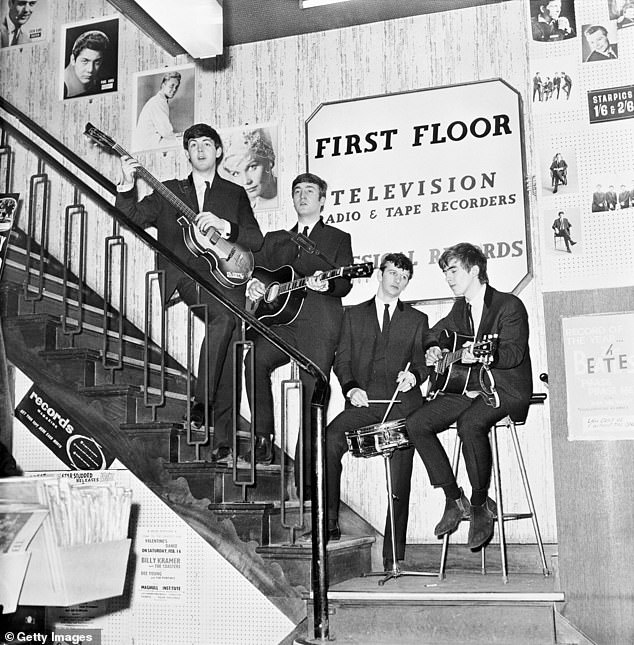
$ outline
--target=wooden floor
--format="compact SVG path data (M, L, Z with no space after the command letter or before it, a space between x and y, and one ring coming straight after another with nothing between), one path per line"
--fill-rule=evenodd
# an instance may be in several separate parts
M464 602L508 602L529 601L560 602L564 600L564 594L557 587L554 576L545 577L537 573L518 573L509 575L508 583L504 583L501 575L496 572L490 572L485 575L478 572L468 572L448 571L445 579L441 580L436 576L408 576L406 570L403 575L387 581L382 585L377 584L383 577L366 576L350 579L330 587L328 597L333 600L344 599L400 600L413 599L420 601L428 600L433 602L454 600Z

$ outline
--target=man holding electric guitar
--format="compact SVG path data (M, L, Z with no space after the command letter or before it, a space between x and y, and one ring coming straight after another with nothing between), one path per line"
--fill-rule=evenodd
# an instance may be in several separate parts
M445 511L434 531L439 538L456 530L462 519L470 519L468 546L475 550L486 544L493 533L496 504L488 496L492 466L492 457L488 434L492 426L507 415L516 421L523 421L526 417L532 392L532 372L528 343L529 329L527 312L522 302L514 295L497 291L488 284L487 259L479 248L469 243L461 243L447 249L440 258L439 264L449 285L457 299L448 315L436 323L429 333L433 340L426 342L426 363L431 369L431 399L407 418L408 435L423 460L432 486L442 488L446 498ZM437 435L457 423L467 473L471 486L470 501L458 486L449 459Z
M299 302L288 317L273 318L272 329L321 368L326 375L330 373L343 316L342 298L353 288L350 278L335 272L329 280L325 273L352 264L353 258L350 235L324 223L321 214L326 199L327 183L312 173L303 173L292 182L292 198L299 222L290 230L278 230L267 233L262 248L255 256L256 265L266 270L274 270L286 264L304 283ZM270 464L273 456L274 415L270 376L274 369L289 362L286 355L259 335L254 341L255 362L253 375L247 360L247 379L254 378L255 394L249 405L256 416L256 463ZM303 385L303 401L304 487L306 494L310 488L310 406L315 380L303 371L299 374ZM247 296L262 310L262 301L276 301L275 294L271 294L267 278L256 270L254 276L247 286ZM300 472L297 466L295 472L296 487L300 486ZM296 464L299 464L299 455L296 449Z
M215 278L216 286L223 294L241 307L245 306L245 285L251 275L253 267L252 253L262 247L263 237L244 189L220 177L216 170L223 154L222 142L217 132L207 124L194 124L183 133L183 144L193 172L185 179L159 183L139 163L116 144L104 140L105 135L93 129L86 132L100 143L108 143L121 157L122 180L119 186L115 206L141 227L157 227L158 241L201 275ZM166 303L176 289L186 305L206 304L208 313L206 337L201 347L194 402L189 414L193 427L209 423L210 411L213 407L214 443L213 459L224 460L230 458L233 392L232 355L228 350L238 337L239 328L235 316L207 292L201 289L199 302L196 283L159 255L158 268L165 270L165 292L161 295ZM155 190L138 202L135 187L137 173L148 180ZM204 321L203 308L195 308L194 313Z

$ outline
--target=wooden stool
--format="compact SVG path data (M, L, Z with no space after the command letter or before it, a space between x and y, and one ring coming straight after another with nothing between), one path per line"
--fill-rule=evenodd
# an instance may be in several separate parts
M551 575L546 562L545 553L528 478L517 434L516 426L524 423L514 422L507 416L492 427L490 434L490 438L492 450L493 466L492 470L497 508L497 515L495 519L498 527L502 572L504 583L508 583L508 567L506 555L506 546L504 526L504 522L512 520L526 519L531 518L542 563L544 577ZM522 513L504 513L499 463L497 432L498 428L506 428L510 431L528 505L528 512ZM444 578L449 540L449 534L446 534L443 539L439 576L440 580ZM462 441L456 433L452 462L453 473L457 476ZM485 558L485 546L481 550L481 563L482 573L486 575ZM545 395L533 395L531 402L543 402Z

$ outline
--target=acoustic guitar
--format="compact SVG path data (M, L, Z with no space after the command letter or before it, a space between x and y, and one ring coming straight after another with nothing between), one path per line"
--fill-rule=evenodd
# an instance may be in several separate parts
M439 344L444 353L434 366L430 378L430 383L427 395L427 399L434 399L438 394L443 393L466 394L472 370L479 370L478 376L479 388L476 390L488 405L495 408L499 407L500 403L493 375L488 365L492 359L498 343L498 334L485 335L482 340L474 342L474 337L443 330ZM463 346L467 342L472 342L471 353L477 358L480 363L464 364L460 362L466 350ZM468 389L473 391L473 385Z
M144 179L180 214L177 221L181 225L186 246L193 255L205 259L209 265L211 274L223 287L233 288L246 283L252 275L254 267L254 259L251 251L225 239L218 230L212 227L204 235L195 223L197 214L145 168L139 165L137 172ZM130 155L113 139L96 128L90 123L86 123L85 134L98 144L112 150L122 157Z
M254 315L268 326L289 324L295 320L300 311L307 292L307 277L297 277L293 268L289 264L272 271L259 267L255 268L253 277L261 281L266 287L264 296L255 303ZM374 266L372 262L366 262L321 272L317 277L323 280L330 280L337 277L355 278L368 277L373 274Z

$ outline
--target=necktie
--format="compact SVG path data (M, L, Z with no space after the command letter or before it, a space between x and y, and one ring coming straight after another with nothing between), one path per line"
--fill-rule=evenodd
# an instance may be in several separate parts
M390 321L389 305L385 303L384 307L382 327L382 337L386 342L389 334Z
M15 29L11 43L11 46L17 45L18 43L21 31L20 29Z
M309 227L307 226L305 226L302 234L306 237L308 237L308 233Z
M467 304L467 308L469 327L469 331L470 335L474 335L475 334L473 317L472 316L472 309L471 304Z

